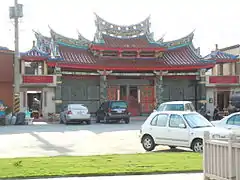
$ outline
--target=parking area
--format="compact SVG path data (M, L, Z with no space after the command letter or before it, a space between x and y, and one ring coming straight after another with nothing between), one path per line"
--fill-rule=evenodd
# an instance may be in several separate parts
M0 140L1 144L0 149L0 157L20 157L43 156L72 155L87 155L106 154L129 153L143 153L144 151L139 142L138 135L140 127L143 122L142 120L135 120L128 124L97 124L93 123L92 125L68 125L68 126L60 124L33 125L27 126L10 126L0 127Z

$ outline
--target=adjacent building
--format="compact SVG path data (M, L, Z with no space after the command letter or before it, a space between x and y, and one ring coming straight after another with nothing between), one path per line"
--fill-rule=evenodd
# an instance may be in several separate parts
M205 71L214 67L216 62L216 58L203 58L200 54L200 49L193 46L194 31L182 38L173 41L165 42L162 38L156 41L153 37L153 33L150 30L150 18L146 18L142 22L127 26L121 26L109 22L96 15L96 32L93 40L89 40L83 37L80 33L76 39L66 37L56 32L50 28L50 36L45 36L38 32L35 32L36 42L30 50L21 54L21 109L30 108L33 98L38 98L41 103L41 109L43 116L60 111L63 105L69 103L81 103L87 105L90 111L94 113L101 103L107 100L126 100L129 104L129 110L134 115L148 114L154 109L156 105L165 101L178 100L183 100L192 101L197 108L203 103L206 103L206 82ZM231 60L235 62L235 57L231 56Z
M0 45L0 65L1 63L0 70L0 101L3 101L6 106L12 107L13 102L12 98L13 94L13 61L14 55L13 51L12 51L5 47L1 47Z
M216 65L211 69L211 73L206 77L207 97L208 103L206 108L213 112L214 108L214 107L219 106L220 110L226 109L229 107L230 101L230 96L234 93L240 91L240 83L239 79L240 71L240 63L239 59L240 49L240 45L236 45L220 49L219 49L217 45L216 46L216 50L206 57L204 58L207 59L213 59L216 61Z

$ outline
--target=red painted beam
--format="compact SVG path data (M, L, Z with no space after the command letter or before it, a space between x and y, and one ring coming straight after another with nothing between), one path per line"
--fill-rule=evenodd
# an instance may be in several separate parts
M211 68L214 66L213 64L205 65L184 66L162 66L158 67L154 66L144 67L140 67L134 66L136 67L130 66L120 66L122 67L117 66L109 67L101 65L92 65L86 64L88 65L82 64L69 64L48 62L48 66L53 67L57 66L58 67L73 69L77 69L92 70L112 70L131 71L141 71L152 70L150 71L159 70L166 70L164 71L171 70L176 70L174 71L181 70L193 70L200 69Z
M53 83L53 76L48 76L44 75L46 76L42 75L44 76L36 75L26 75L28 76L23 75L22 78L23 83L37 83L35 84L40 83Z
M48 59L48 57L44 57L32 56L23 56L22 55L21 60L32 62L37 61L44 61Z
M239 77L237 76L209 76L209 83L214 84L235 84L239 83Z
M91 48L92 50L107 51L164 51L162 52L167 51L167 48L161 47L156 47L148 48L150 47L144 48L139 48L123 47L108 47L97 45L92 45Z

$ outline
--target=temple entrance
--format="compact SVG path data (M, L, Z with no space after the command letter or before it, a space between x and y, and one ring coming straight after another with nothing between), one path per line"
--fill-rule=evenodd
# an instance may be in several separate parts
M139 116L140 114L140 104L138 94L138 87L136 86L129 86L129 94L128 98L129 108L130 113L131 111L132 116Z
M229 104L230 91L219 91L221 92L217 92L217 105L218 105L220 110L224 110L224 109L228 108Z
M127 95L128 97L127 92L127 86L123 85L125 86L120 86L120 100L128 101L127 100Z
M42 107L42 92L40 91L27 91L27 105L28 109L32 112L32 116L37 119L43 114L41 113Z

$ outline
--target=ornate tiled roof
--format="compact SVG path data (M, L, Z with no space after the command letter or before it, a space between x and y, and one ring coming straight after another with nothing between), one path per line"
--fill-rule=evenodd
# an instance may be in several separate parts
M139 23L127 26L122 26L110 23L96 15L96 19L95 23L97 27L97 31L94 38L94 43L88 40L78 33L78 39L68 38L57 33L50 28L51 37L47 37L43 36L39 33L35 33L37 40L37 46L26 53L37 56L61 57L62 61L56 62L65 67L78 68L82 68L84 67L89 69L94 68L100 69L117 67L140 68L148 68L148 70L157 69L163 69L167 68L180 69L186 67L190 69L194 66L199 69L208 66L213 66L214 61L204 60L200 55L200 49L195 49L192 43L194 32L192 32L188 35L175 41L164 42L163 37L159 41L154 41L153 37L153 33L150 32L150 17ZM100 51L103 50L123 50L128 52L128 49L135 50L143 49L143 51L155 51L159 53L158 57L154 57L150 58L144 57L137 58L133 57L102 57ZM95 54L99 52L99 56ZM54 64L55 62L48 62Z
M23 56L33 56L34 57L35 56L40 57L44 57L48 58L49 56L49 54L44 52L40 50L35 46L33 48L26 52L20 53L22 57Z
M54 41L60 44L61 44L69 46L77 47L88 48L88 47L90 43L90 41L89 41L85 38L83 38L79 33L79 39L75 39L66 37L59 34L54 31L50 28L51 37L52 37Z
M164 46L168 47L168 49L172 49L180 47L184 45L188 45L191 44L194 36L194 31L192 32L188 35L182 38L176 40L165 42L164 42L162 38L161 41L162 42L158 41L158 42L162 44Z
M117 25L109 22L105 20L99 16L95 13L96 18L95 23L97 28L97 32L101 34L114 35L112 36L118 37L120 36L124 38L128 37L139 36L150 33L149 28L150 30L150 16L148 17L144 20L136 24L128 25Z
M155 47L159 46L157 44L153 44L149 43L148 39L145 34L139 37L125 38L119 38L106 35L103 35L103 39L105 43L101 45L105 47L123 48L146 48Z
M78 64L96 64L96 57L94 57L92 53L85 49L78 48L74 48L66 46L59 46L60 56L63 58L64 62L62 62L66 64L68 63L73 64L77 63Z
M213 60L217 62L215 63L224 63L235 62L237 61L239 56L237 55L235 55L227 53L217 50L218 51L214 51L212 52L208 55L203 58L207 60Z
M68 46L60 46L59 48L61 57L63 57L63 61L59 63L59 66L70 68L84 68L85 66L95 68L95 67L102 68L111 68L115 67L122 68L128 68L133 66L137 69L140 68L144 68L149 70L156 69L162 69L171 68L175 69L186 68L191 68L192 66L196 66L196 69L205 66L210 66L214 64L202 61L196 53L189 47L183 47L179 49L171 50L164 53L162 57L157 59L153 58L137 59L125 59L114 57L116 58L99 57L95 56L89 51L84 49L67 47Z

